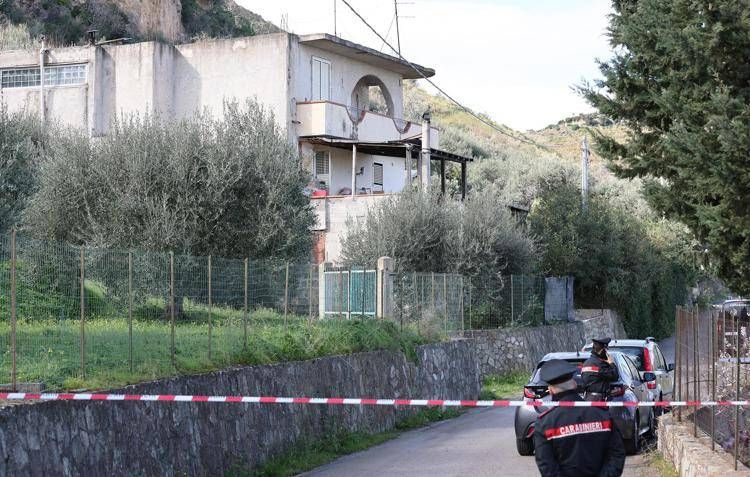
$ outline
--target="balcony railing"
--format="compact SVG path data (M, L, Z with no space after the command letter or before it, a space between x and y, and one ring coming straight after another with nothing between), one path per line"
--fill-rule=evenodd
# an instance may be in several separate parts
M297 103L297 119L299 123L298 136L303 137L311 137L320 136L347 139L353 139L364 142L382 142L399 140L417 137L421 137L421 124L408 121L403 119L390 117L379 113L360 109L329 101L303 102ZM433 148L438 146L438 131L433 126L430 137Z

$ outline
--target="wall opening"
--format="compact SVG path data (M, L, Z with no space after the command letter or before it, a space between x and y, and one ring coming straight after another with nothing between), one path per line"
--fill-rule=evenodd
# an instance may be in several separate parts
M391 95L382 80L373 75L367 75L360 79L353 89L351 100L351 105L358 110L371 111L386 115L392 117L394 109Z

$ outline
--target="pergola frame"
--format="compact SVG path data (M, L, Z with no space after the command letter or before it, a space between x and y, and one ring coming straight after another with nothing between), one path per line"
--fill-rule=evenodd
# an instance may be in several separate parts
M317 136L313 137L300 139L313 144L324 145L340 149L351 150L353 155L353 175L354 173L354 160L357 153L389 157L406 158L412 160L419 159L421 152L421 139L417 138L385 142L365 142L354 140ZM461 200L466 200L467 162L474 162L473 158L462 156L438 149L430 148L430 160L440 162L441 191L444 195L446 191L445 162L459 163L461 167Z

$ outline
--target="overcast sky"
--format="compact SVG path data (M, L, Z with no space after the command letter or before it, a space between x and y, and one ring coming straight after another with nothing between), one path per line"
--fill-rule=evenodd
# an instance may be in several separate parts
M569 88L582 80L599 77L595 58L607 59L611 54L605 34L610 2L605 0L401 0L399 9L402 52L408 60L436 69L435 82L453 96L475 110L486 113L498 121L520 130L538 129L568 116L592 110ZM239 4L279 25L284 14L291 32L300 34L320 32L334 33L333 0L235 0ZM388 38L395 45L393 0L348 0L383 36L390 30ZM388 52L385 46L338 0L337 17L338 36Z

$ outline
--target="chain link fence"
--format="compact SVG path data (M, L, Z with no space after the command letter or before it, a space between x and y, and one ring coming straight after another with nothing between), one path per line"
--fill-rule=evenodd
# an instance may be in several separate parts
M394 314L402 329L411 329L423 336L432 337L460 333L466 329L464 311L464 297L466 290L464 284L464 277L456 274L434 273L398 272L393 274L393 293Z
M750 320L748 316L748 303L744 301L735 301L706 308L688 308L678 307L676 311L675 360L676 367L675 380L675 392L677 401L722 401L745 400L750 398ZM712 448L733 454L736 469L739 463L750 464L750 411L744 406L690 406L676 410L677 419L692 422L694 437L705 433L710 439Z
M469 329L486 329L517 326L533 326L545 324L544 315L545 293L545 281L543 277L532 275L480 275L467 278L467 325Z

